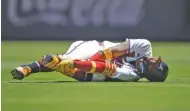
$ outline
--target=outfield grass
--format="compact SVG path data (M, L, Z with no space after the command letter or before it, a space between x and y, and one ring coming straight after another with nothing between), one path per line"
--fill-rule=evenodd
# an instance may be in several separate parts
M71 110L80 111L148 111L190 111L190 43L157 43L153 42L153 53L155 57L161 55L164 60L168 63L170 70L168 78L165 83L149 83L143 80L143 81L135 83L117 82L119 83L97 83L93 82L91 83L77 82L74 80L55 72L53 73L40 73L32 75L22 81L13 80L10 74L10 70L18 66L19 65L32 62L32 61L40 59L42 55L49 53L60 53L66 51L66 50L71 42L6 42L2 41L2 61L1 66L2 106L2 111L73 111ZM74 81L72 82L63 82L65 81Z

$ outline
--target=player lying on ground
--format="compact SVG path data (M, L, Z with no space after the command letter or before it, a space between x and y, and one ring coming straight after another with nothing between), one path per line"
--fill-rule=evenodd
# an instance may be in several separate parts
M147 40L143 39L126 39L126 41L122 43L114 43L107 41L101 43L97 41L78 41L73 43L65 54L61 55L53 56L46 56L41 60L37 62L30 64L22 66L16 68L11 72L14 79L18 79L20 80L29 75L33 73L40 72L46 72L57 70L55 71L61 72L66 75L80 81L112 81L116 80L123 81L135 81L140 79L144 77L151 81L163 81L167 78L168 69L167 65L163 62L162 62L160 58L157 60L151 57L152 53L151 43ZM52 58L58 60L56 64L58 64L61 66L68 66L66 61L71 59L72 64L77 64L76 66L68 68L62 68L62 71L58 71L53 64L47 65L52 62L47 60ZM92 67L92 64L97 66L96 68L90 71L90 67ZM131 61L129 56L138 57ZM100 55L105 53L108 52L105 57ZM59 62L63 60L65 61L62 65ZM104 61L105 59L109 59L109 61ZM88 61L80 61L82 60L86 60L89 59ZM111 72L109 74L105 71ZM112 65L112 68L108 67ZM112 76L108 75L112 74ZM109 58L104 58L107 57Z

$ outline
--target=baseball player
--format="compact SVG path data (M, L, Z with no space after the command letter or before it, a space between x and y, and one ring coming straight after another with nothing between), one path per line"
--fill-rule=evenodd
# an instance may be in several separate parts
M95 40L91 41L77 41L72 44L66 53L57 55L55 56L51 55L47 55L39 61L35 62L31 64L21 66L14 69L11 72L14 79L18 79L20 80L29 75L33 73L42 72L58 71L68 76L80 81L136 81L142 78L146 78L150 81L163 81L166 79L168 72L168 68L166 64L159 58L157 59L152 57L152 49L151 44L148 40L144 39L126 39L126 41L121 43L115 43L107 41L99 42ZM66 67L68 68L60 68L60 66ZM68 60L72 61L69 65ZM55 68L59 65L59 69ZM93 68L93 70L89 69ZM67 67L72 66L74 67Z

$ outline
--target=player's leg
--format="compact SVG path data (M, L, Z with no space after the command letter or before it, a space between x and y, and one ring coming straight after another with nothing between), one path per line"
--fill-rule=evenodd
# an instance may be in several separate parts
M101 50L101 47L98 41L94 40L90 41L77 41L71 44L71 45L66 53L62 55L63 60L64 58L79 59L88 59L93 55L100 50Z
M42 58L41 60L28 64L22 65L12 70L11 73L13 77L13 79L17 79L20 80L27 76L29 76L31 74L41 72L49 72L53 71L53 70L46 67L42 64Z
M76 68L77 69L79 69L85 72L92 73L97 73L102 74L108 76L112 76L115 71L116 66L113 63L104 61L98 61L82 60L76 60L68 59L64 59L60 61L59 62L56 58L57 56L53 56L49 55L44 59L44 66L49 67L47 68L54 69L56 71L66 75L71 75L74 73L70 73ZM51 59L50 59L48 58L53 58ZM54 58L56 59L52 59Z
M32 63L19 66L20 67L17 67L11 71L11 73L14 79L18 79L20 80L27 76L29 76L31 74L41 72L48 72L52 71L52 70L46 67L42 64L42 60L38 60L40 61L36 61ZM77 41L73 43L72 43L68 50L67 49L66 56L73 58L76 56L74 55L78 55L79 55L79 51L83 52L81 50L84 46L81 47L81 45L82 45L84 41ZM84 44L86 44L85 42ZM77 56L75 57L77 57L79 56ZM82 48L79 48L80 47Z

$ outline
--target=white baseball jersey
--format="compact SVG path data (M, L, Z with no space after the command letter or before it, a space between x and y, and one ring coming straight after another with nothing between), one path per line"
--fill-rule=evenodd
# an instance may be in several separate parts
M121 43L116 43L108 41L99 42L95 40L91 40L93 41L77 41L71 44L71 45L67 51L63 56L63 58L80 59L88 59L93 55L99 51L104 49L118 45ZM135 56L144 56L148 57L152 56L152 49L151 44L148 40L144 39L126 39L126 49L128 49L130 53L131 52L135 51ZM125 81L133 81L137 80L141 78L135 71L135 69L133 65L126 63L121 63L122 65L121 67L117 67L113 77L111 78ZM104 81L106 77L102 74L93 74L92 81Z

